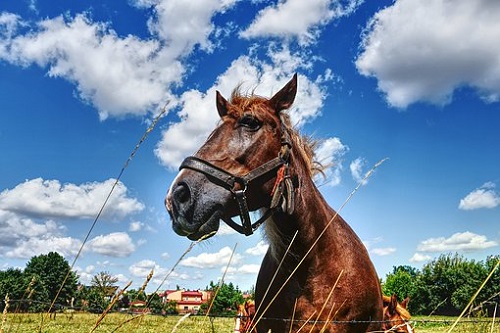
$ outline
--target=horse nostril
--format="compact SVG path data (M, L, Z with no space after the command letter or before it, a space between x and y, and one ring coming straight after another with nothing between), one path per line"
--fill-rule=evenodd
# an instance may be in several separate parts
M173 193L173 197L176 202L180 204L184 204L189 202L191 197L190 191L188 186L184 182L180 182L174 190Z

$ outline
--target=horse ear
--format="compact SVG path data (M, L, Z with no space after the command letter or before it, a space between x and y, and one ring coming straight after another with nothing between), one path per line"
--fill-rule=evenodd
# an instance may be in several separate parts
M391 297L389 306L388 307L389 311L391 314L395 314L396 312L398 303L396 294L393 294Z
M219 115L221 118L227 115L228 111L228 101L223 97L219 91L216 91L216 105Z
M404 299L400 304L403 308L407 309L408 304L410 300L410 298L408 297Z
M285 109L288 109L293 103L296 95L297 89L297 74L295 73L292 79L279 91L269 100L271 105L277 113Z

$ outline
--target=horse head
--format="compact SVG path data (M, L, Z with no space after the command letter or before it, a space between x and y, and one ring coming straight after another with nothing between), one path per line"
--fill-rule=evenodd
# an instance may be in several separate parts
M297 74L290 81L270 99L258 96L242 96L236 89L228 102L217 90L216 97L216 105L221 121L195 155L185 159L180 167L180 171L170 187L165 202L168 211L171 217L173 230L178 234L193 240L209 237L216 233L221 219L238 231L247 235L252 233L264 219L252 224L248 212L271 207L272 195L278 172L287 162L290 147L284 126L282 111L289 108L294 101L297 89ZM230 218L240 214L241 226Z
M403 333L415 333L415 331L409 322L411 316L407 309L407 306L409 302L409 298L407 298L400 303L398 303L397 297L394 293L391 297L383 295L383 323L382 327L386 332Z

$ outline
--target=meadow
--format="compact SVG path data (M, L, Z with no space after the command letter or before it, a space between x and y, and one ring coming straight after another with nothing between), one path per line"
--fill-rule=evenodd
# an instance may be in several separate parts
M200 316L192 316L179 323L181 316L159 316L147 315L135 318L131 314L109 313L93 332L135 332L139 333L154 332L164 332L187 333L197 332L202 333L229 333L234 332L234 319L221 317L211 318ZM58 333L62 332L79 333L87 333L91 332L99 315L86 313L80 313L66 314L57 314L56 320L47 318L45 314L9 314L3 328L3 333ZM415 322L416 333L433 333L448 332L456 318L452 317L438 317L416 316L412 318ZM500 333L500 322L497 318L492 331L491 327L492 321L490 317L480 319L464 319L451 331L457 333Z

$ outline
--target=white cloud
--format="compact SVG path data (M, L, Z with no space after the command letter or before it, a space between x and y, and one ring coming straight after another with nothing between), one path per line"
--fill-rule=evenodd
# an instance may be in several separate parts
M0 210L0 230L3 230L0 234L0 247L4 246L7 247L15 246L16 242L20 240L27 240L30 238L37 238L49 235L57 234L59 229L58 225L53 221L49 220L42 223L38 223L30 218L23 217L11 212Z
M87 244L88 249L96 253L108 256L115 257L127 257L135 251L136 247L128 234L123 232L115 232L105 235L100 235L90 240Z
M215 253L202 253L197 256L187 258L181 261L179 265L187 267L206 268L213 268L222 266L226 266L229 262L229 260L233 251L230 247L224 247L219 251ZM241 260L242 256L236 253L232 257L231 265L237 265Z
M271 5L261 10L248 28L240 33L243 38L264 37L297 38L300 44L308 44L314 41L320 32L320 28L330 22L334 19L351 14L359 5L363 1L350 1L344 6L340 1L332 0L287 0L280 1L275 5Z
M145 259L131 265L129 268L129 271L134 277L145 278L149 275L152 269L154 270L154 274L158 274L157 273L160 267L156 263L155 261L149 259Z
M191 90L182 94L179 100L182 108L179 113L180 121L172 124L162 133L162 137L155 150L156 155L162 164L173 169L177 168L184 158L200 147L209 134L215 127L219 120L215 105L215 91L218 90L227 97L238 84L243 83L244 87L251 89L255 87L255 94L270 97L289 81L297 68L310 62L305 54L293 54L286 48L278 48L270 47L269 52L272 63L255 60L248 56L241 56L233 62L227 70L217 78L216 83L205 92ZM293 123L300 126L316 118L320 114L326 94L322 88L326 82L332 80L331 72L327 70L324 75L318 77L313 81L299 74L298 94L293 107L289 112Z
M214 29L214 25L211 20L214 15L218 13L222 13L231 7L237 0L204 0L190 1L162 0L156 2L154 5L155 16L148 21L148 26L152 34L158 37L167 44L169 52L177 56L190 53L196 45L205 50L211 50L212 46L211 42L209 38ZM137 1L138 6L144 1ZM186 17L186 13L189 13L189 18Z
M351 162L350 167L351 174L353 178L357 183L361 183L362 182L364 186L368 180L364 180L365 175L363 172L363 168L366 164L366 160L360 157Z
M0 58L18 66L27 66L35 64L43 68L48 67L48 76L53 77L61 77L75 84L78 94L84 100L98 107L101 120L110 116L122 116L132 114L144 115L148 111L165 102L169 97L168 89L170 85L179 81L184 71L180 62L174 58L167 59L159 41L151 39L143 40L131 35L121 38L106 24L93 22L84 14L79 14L70 20L61 16L41 21L31 33L13 36L9 39L2 39Z
M62 237L51 235L47 235L49 236L26 238L28 239L23 239L17 242L15 247L5 253L5 257L27 259L42 254L46 254L50 252L57 252L65 257L71 256L75 256L81 246L81 241L70 237Z
M249 248L244 252L253 256L263 256L267 251L269 247L269 243L268 245L265 241L261 240L253 247Z
M475 251L498 246L499 244L494 241L489 241L486 236L468 232L456 233L449 238L441 237L428 239L423 241L418 245L417 250L423 252L439 252L462 251Z
M328 185L335 186L340 184L341 180L342 162L342 158L349 149L348 146L344 145L339 138L333 137L324 140L320 143L315 152L316 160L325 168L324 172ZM323 180L323 175L317 175L315 181L320 184Z
M490 182L484 184L470 193L464 198L460 200L459 209L466 210L471 210L485 208L494 208L500 205L500 196L495 190L495 184Z
M484 0L473 1L465 0L448 1L444 0L427 1L411 0L397 0L393 5L379 11L369 23L361 45L361 52L356 61L356 66L362 75L374 77L378 80L378 88L385 94L389 105L403 108L418 101L427 101L432 103L443 104L450 102L454 90L465 85L476 88L483 99L489 102L500 100L500 42L500 19L500 3L496 1Z
M132 232L137 232L143 229L144 225L144 223L137 221L133 221L135 222L131 222L129 226L129 231Z
M418 263L428 261L432 259L432 257L431 256L422 254L417 252L408 260L412 263Z
M382 256L386 256L392 254L396 252L396 248L389 247L387 248L375 248L370 251L372 253L376 255Z
M70 183L62 184L57 180L44 180L40 178L27 180L12 189L6 189L0 193L0 209L9 211L24 215L30 216L60 218L92 218L96 216L110 191L115 181L111 179L101 182L94 182L78 185ZM128 197L126 186L120 182L116 187L103 213L103 217L119 219L142 210L145 206L136 199Z
M238 275L244 274L247 275L257 275L260 269L260 265L254 264L245 264L237 268L233 267L229 267L226 272L226 267L221 267L221 273L227 272L227 276L228 278L228 275L231 280L237 280Z
M216 30L212 21L213 16L226 10L234 4L235 0L225 0L175 1L171 0L155 1L138 0L133 3L138 7L152 6L153 16L147 21L151 36L143 39L132 35L120 36L112 29L109 23L93 22L88 14L76 14L73 18L68 15L44 20L31 27L30 32L22 34L17 30L20 25L29 25L18 16L5 12L0 15L0 58L13 64L26 67L35 64L43 68L48 68L49 77L61 77L75 84L79 97L97 107L101 119L131 115L144 115L171 100L170 107L175 107L176 99L170 92L170 88L181 83L186 70L183 61L198 45L201 50L209 52L213 46L211 37ZM184 15L189 11L189 19ZM222 38L219 32L217 38Z

